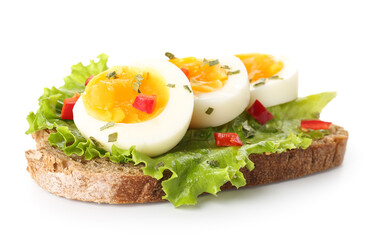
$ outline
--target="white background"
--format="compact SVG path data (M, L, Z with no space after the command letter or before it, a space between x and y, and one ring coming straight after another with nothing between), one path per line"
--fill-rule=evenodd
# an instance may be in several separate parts
M2 1L0 5L0 16L1 156L0 239L7 239L79 239L144 238L149 239L169 238L174 239L206 238L293 239L333 239L338 238L369 239L369 167L369 120L370 42L369 33L370 13L365 1L200 1L59 1ZM27 172L24 151L35 148L34 141L24 133L28 127L26 120L28 112L37 110L37 98L43 93L43 87L59 86L63 84L63 77L69 74L71 65L81 61L85 63L103 52L110 56L109 65L124 64L142 58L155 57L165 59L163 55L167 50L181 57L190 56L202 57L253 52L280 53L293 57L299 62L300 70L299 96L326 91L336 90L339 96L323 111L322 119L345 127L351 133L343 166L326 172L299 179L241 190L220 193L217 197L209 196L201 197L196 207L181 207L176 209L169 203L160 203L123 206L86 203L60 198L46 192L36 185Z

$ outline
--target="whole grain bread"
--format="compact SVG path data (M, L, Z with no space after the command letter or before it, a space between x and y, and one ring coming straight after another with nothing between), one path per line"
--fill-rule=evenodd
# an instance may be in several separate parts
M65 198L102 203L119 204L163 201L164 192L161 187L161 180L157 180L149 176L144 175L141 170L142 165L124 164L113 163L106 159L100 159L86 160L82 157L76 156L69 157L55 147L51 147L48 142L49 130L44 130L34 133L33 137L36 141L37 150L30 150L25 153L28 163L27 169L34 180L45 190ZM255 163L255 170L249 171L245 168L240 169L247 181L247 186L251 186L270 183L295 178L329 169L340 165L344 157L348 136L348 132L341 127L333 125L330 129L331 134L313 142L307 149L294 149L278 154L251 154L250 159ZM234 188L229 182L221 187L222 190Z

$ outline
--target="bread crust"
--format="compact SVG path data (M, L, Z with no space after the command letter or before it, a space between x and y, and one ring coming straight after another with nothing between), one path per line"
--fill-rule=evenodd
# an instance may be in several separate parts
M37 150L29 150L25 152L28 163L27 170L39 186L52 193L65 198L101 203L120 204L165 201L161 198L165 195L162 190L161 181L145 175L141 171L142 165L135 166L131 163L125 164L113 163L106 159L95 159L87 161L83 157L73 156L69 157L56 148L50 146L47 140L50 133L50 130L42 130L32 134L37 146ZM330 130L331 134L313 142L307 149L294 149L278 154L251 154L250 159L255 163L255 168L252 172L245 168L240 169L247 181L246 187L276 182L295 178L322 171L338 166L343 162L348 136L348 132L341 127L333 125ZM222 190L235 188L229 182L221 187Z

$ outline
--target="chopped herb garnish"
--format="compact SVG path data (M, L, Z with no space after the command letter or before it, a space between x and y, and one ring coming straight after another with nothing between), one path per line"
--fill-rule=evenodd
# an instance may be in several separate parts
M118 137L118 133L116 131L115 133L109 134L108 137L108 142L116 142Z
M277 79L283 79L281 78L277 75L275 75L271 77L268 78L272 80Z
M209 61L205 58L204 57L202 67L206 65L208 62Z
M231 69L228 65L225 65L221 66L221 68L225 69L229 69L227 70Z
M140 93L142 92L139 90L140 84L136 82L134 82L132 86L132 88L135 92Z
M102 131L114 126L116 124L113 122L108 122L108 123L101 127L100 130L101 131Z
M277 75L273 75L275 76L270 77L266 79L267 78L261 78L256 81L253 85L255 87L256 87L260 86L265 85L267 80L281 80L284 78L281 78ZM250 81L251 84L253 80L252 79L248 80Z
M114 71L111 72L106 75L107 80L108 79L113 78L113 80L116 76L118 74Z
M102 144L93 137L91 135L89 138L96 147L101 148L102 148Z
M141 81L144 80L143 76L140 74L136 74L135 77L136 82L137 81Z
M266 78L261 78L259 79L258 80L258 81L254 83L254 85L252 86L256 87L260 86L265 85L266 81Z
M135 81L137 81L133 83L132 87L135 92L141 93L141 90L140 92L139 88L141 84L141 81L144 80L143 76L140 74L136 74L135 77Z
M188 91L189 93L193 93L192 92L191 88L187 85L183 85L184 89Z
M167 52L166 51L165 56L167 56L170 60L175 58L177 57L173 56L175 55L169 52Z
M207 163L212 167L219 167L219 162L216 160L208 160Z
M209 61L209 67L219 64L219 60L217 59L215 60L213 60Z
M168 83L166 86L170 88L175 88L175 86L177 85L173 84Z
M209 115L213 113L212 112L214 111L214 108L209 107L206 111L205 113Z
M228 75L232 75L241 73L240 72L240 70L236 70L234 71L230 71L226 74Z

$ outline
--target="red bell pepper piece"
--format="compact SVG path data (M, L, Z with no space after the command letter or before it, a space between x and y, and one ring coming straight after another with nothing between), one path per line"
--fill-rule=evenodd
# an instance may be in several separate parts
M217 146L242 146L243 144L239 137L236 133L214 133L214 135L215 141Z
M61 113L61 118L67 120L73 120L73 108L76 102L79 98L80 96L80 94L76 92L74 96L70 98L66 98L64 101Z
M301 120L301 129L313 129L313 130L328 129L331 125L333 123L329 122L325 122L320 120Z
M155 104L156 96L157 95L149 95L139 94L135 99L133 105L133 107L143 112L150 114L153 112Z
M86 87L87 85L94 76L95 75L91 75L86 79L85 84Z
M189 70L186 68L181 68L181 69L185 75L189 78Z
M254 118L262 125L263 125L268 121L274 118L273 116L258 100L255 100L255 101L252 106L248 109L248 113Z

